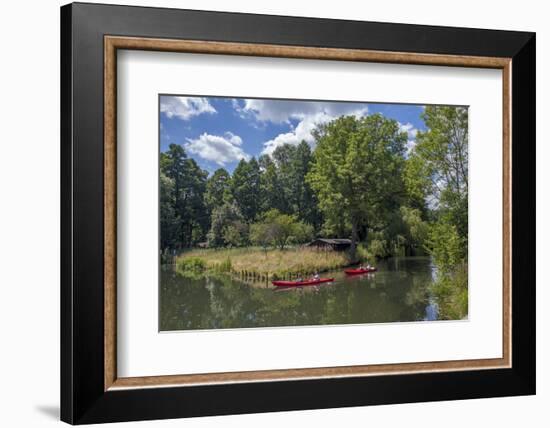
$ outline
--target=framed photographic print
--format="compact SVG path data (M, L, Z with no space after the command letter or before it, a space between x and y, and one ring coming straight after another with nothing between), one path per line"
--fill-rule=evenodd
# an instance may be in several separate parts
M61 8L62 248L61 354L62 420L74 424L535 394L535 35L531 33L75 3Z

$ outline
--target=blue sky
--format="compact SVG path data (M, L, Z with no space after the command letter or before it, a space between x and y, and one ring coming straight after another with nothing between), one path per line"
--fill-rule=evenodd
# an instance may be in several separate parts
M162 95L160 99L160 148L163 152L173 143L183 145L188 156L193 158L204 169L211 173L222 166L232 172L240 160L271 153L281 144L297 144L304 140L314 147L314 142L311 132L318 124L322 124L342 115L352 115L361 116L378 113L398 121L403 131L407 131L409 139L408 148L413 147L415 140L416 132L425 130L425 126L420 116L424 107L417 105L364 103L240 98L219 97L197 97Z

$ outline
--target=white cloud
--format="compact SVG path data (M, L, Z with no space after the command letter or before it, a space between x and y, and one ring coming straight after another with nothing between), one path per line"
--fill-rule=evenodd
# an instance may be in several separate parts
M417 130L411 123L407 123L405 124L399 123L399 130L402 132L407 132L408 140L406 144L406 146L407 154L411 152L411 150L415 147L416 143L416 136L418 132L418 128Z
M242 106L240 104L240 100L235 98L234 97L231 101L232 106L236 111L241 112L242 108Z
M265 129L266 123L257 120L253 112L245 109L245 100L239 99L234 97L231 101L232 106L236 113L241 119L248 120L248 124L253 127L257 129Z
M303 140L312 146L314 142L312 131L319 125L330 121L334 118L323 112L304 117L297 125L295 128L286 133L282 133L275 137L275 138L264 143L264 149L262 150L262 154L267 154L272 155L276 148L285 144L298 145Z
M271 155L276 148L285 144L297 145L303 140L312 146L315 144L312 132L318 125L323 124L343 115L351 115L359 117L366 116L368 111L367 107L363 104L330 102L305 102L277 100L253 100L247 99L242 110L247 112L260 121L267 121L279 124L288 123L291 129L264 143L262 153ZM298 120L297 125L293 128L291 120Z
M414 126L413 124L409 123L404 124L400 123L399 124L399 130L402 132L407 132L409 140L410 139L415 139L418 131Z
M212 114L216 113L215 108L209 103L208 99L199 97L189 97L167 96L163 96L161 99L161 104L160 109L168 118L177 117L183 120L188 120L193 117L205 113Z
M265 122L267 121L278 124L287 123L292 119L302 119L306 117L320 113L335 117L346 115L365 115L367 110L364 104L360 104L347 102L325 102L319 101L315 102L305 101L283 100L245 99L243 101L244 105L242 107L239 103L233 104L243 113L247 113L257 120Z
M411 152L416 145L416 140L408 140L406 144L406 147L407 155Z
M223 136L213 135L204 133L195 139L187 138L184 146L190 153L195 154L208 161L212 161L221 166L224 166L228 163L243 159L247 160L251 157L241 149L242 139L237 135L227 131Z

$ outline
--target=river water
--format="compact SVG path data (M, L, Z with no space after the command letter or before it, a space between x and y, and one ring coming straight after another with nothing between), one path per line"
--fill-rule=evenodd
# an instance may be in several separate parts
M377 272L358 276L346 276L342 271L323 273L322 277L335 277L334 282L317 286L278 289L269 284L250 284L228 277L200 277L194 278L182 277L169 267L163 267L161 271L160 310L160 329L164 331L210 329L291 326L421 321L438 319L437 302L430 293L429 286L434 279L434 267L429 257L404 257L379 261Z

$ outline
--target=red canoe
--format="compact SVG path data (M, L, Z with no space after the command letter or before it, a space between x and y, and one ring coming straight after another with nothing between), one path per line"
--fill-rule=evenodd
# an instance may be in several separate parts
M345 269L345 273L348 275L356 275L374 272L377 271L377 268L373 267L371 268L367 268L349 269Z
M301 281L272 281L273 285L280 287L304 286L317 285L317 284L326 283L334 281L334 278L322 278L318 279L313 279Z

